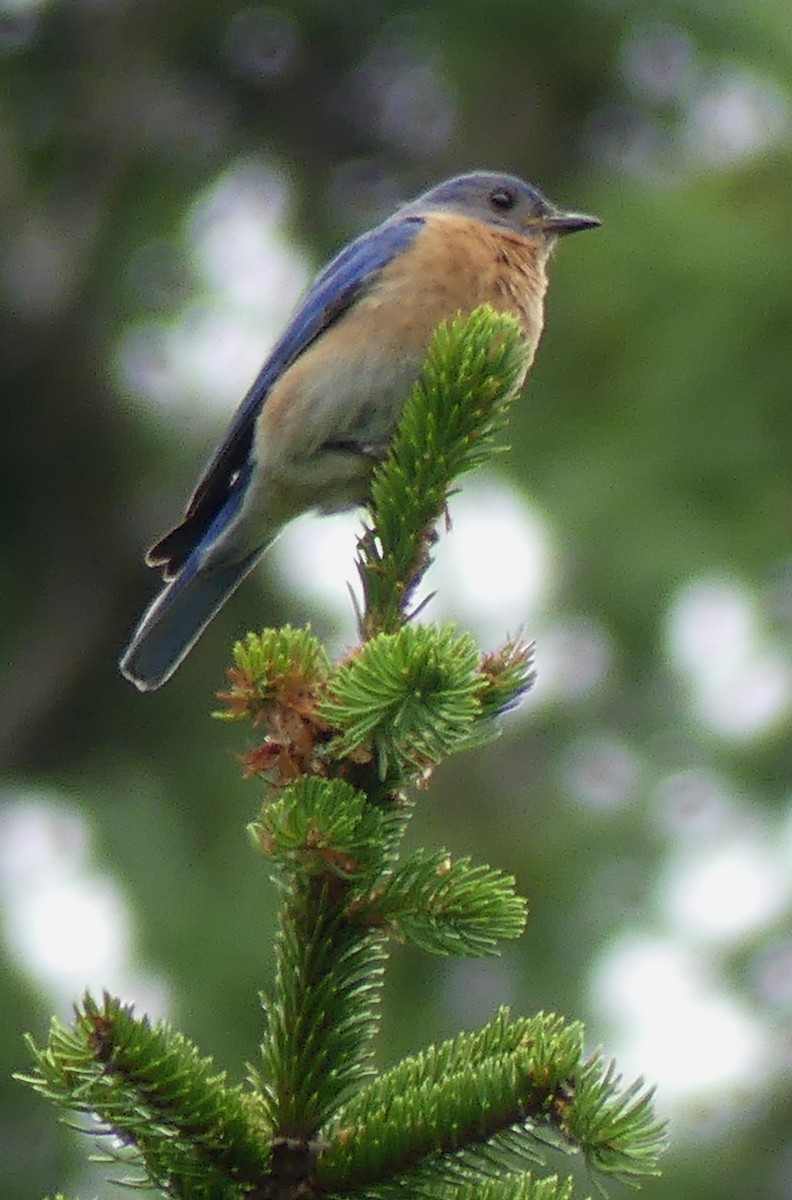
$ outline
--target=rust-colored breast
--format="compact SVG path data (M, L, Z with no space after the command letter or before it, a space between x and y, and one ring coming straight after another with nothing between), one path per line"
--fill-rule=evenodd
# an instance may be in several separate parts
M520 236L471 219L450 214L436 214L427 219L425 227L409 249L380 272L376 287L358 306L369 310L373 328L387 309L390 339L412 347L418 342L425 347L437 325L460 312L467 313L485 302L520 319L531 359L543 327L543 305L547 284L548 246L543 239Z
M542 329L548 248L544 239L523 238L477 221L448 214L433 214L409 248L380 271L368 290L303 353L275 384L259 416L255 455L282 473L282 463L314 455L319 447L332 443L385 445L407 394L421 370L431 338L439 324L485 303L517 317L523 327L525 347L524 374L530 366Z

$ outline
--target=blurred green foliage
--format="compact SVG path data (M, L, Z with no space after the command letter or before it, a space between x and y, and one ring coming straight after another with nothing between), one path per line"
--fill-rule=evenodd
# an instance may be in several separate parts
M243 629L294 617L283 591L245 588L220 616L179 676L156 697L140 698L116 675L115 658L154 583L140 565L141 549L177 515L201 459L192 436L154 418L118 379L118 341L136 322L173 318L185 297L178 259L185 217L197 196L234 162L260 156L288 177L291 233L317 262L404 197L461 168L507 168L534 181L561 203L600 214L604 229L561 250L553 268L546 333L500 467L551 522L560 566L552 614L600 630L612 654L597 688L542 704L542 636L538 631L539 703L492 748L447 764L421 807L413 838L478 856L516 875L532 906L528 934L500 963L466 972L409 952L395 954L388 999L389 1056L486 1019L501 1000L523 1013L548 1007L589 1021L592 1041L617 1037L588 989L598 953L632 930L665 937L661 879L681 842L705 848L710 784L757 834L781 852L792 773L791 721L785 711L758 736L726 737L694 719L690 686L673 665L666 628L681 589L712 578L746 590L782 675L789 669L792 514L790 151L791 25L784 0L756 4L558 0L552 5L437 0L408 8L383 0L249 7L220 3L54 3L0 6L0 369L10 429L0 441L1 670L0 735L6 821L21 799L54 796L91 820L93 866L113 873L135 911L133 949L142 969L167 979L174 1022L234 1072L256 1051L259 989L271 966L273 888L245 845L244 826L260 800L257 784L239 781L229 730L207 720L231 640ZM791 1185L788 1052L743 1072L743 1089L715 1085L680 1113L664 1180L645 1189L651 1196L787 1196ZM14 947L9 884L1 883L6 911L0 1041L0 1175L7 1200L28 1200L79 1178L84 1151L9 1074L26 1066L20 1031L42 1035L54 999L22 971ZM792 964L788 902L742 937L719 946L690 934L690 946L778 1047L788 1046ZM169 246L175 278L149 277L134 266L146 246ZM749 680L723 677L738 700ZM24 859L12 882L25 893Z

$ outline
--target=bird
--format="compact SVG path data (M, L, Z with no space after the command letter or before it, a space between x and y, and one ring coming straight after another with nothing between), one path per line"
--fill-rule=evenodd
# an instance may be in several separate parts
M315 278L231 420L227 432L207 462L179 523L147 551L146 564L162 571L164 586L145 612L118 664L123 675L145 693L157 689L172 676L212 619L289 521L307 510L327 514L364 504L373 467L384 457L406 396L419 376L433 333L441 323L485 304L519 318L524 352L521 386L534 357L543 327L548 261L559 237L601 225L595 216L558 209L533 185L505 172L474 171L438 183L342 249Z

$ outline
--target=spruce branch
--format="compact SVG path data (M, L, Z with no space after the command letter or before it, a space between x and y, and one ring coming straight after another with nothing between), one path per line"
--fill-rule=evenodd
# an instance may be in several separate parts
M318 1164L319 1179L336 1193L367 1194L395 1176L419 1194L426 1183L482 1182L493 1175L524 1171L531 1162L544 1165L547 1147L584 1156L591 1169L630 1184L657 1173L657 1157L664 1144L664 1130L651 1111L651 1094L638 1082L620 1093L614 1073L598 1056L584 1060L581 1025L543 1014L513 1023L505 1009L479 1034L465 1034L402 1063L373 1081L338 1113L328 1150Z
M413 774L420 775L455 751L469 747L476 734L471 731L482 711L478 695L481 686L478 651L471 635L457 632L452 626L441 629L407 625L394 634L380 633L364 644L358 653L339 665L329 681L327 698L320 704L320 715L337 734L328 747L328 754L339 759L365 751L375 760L380 777L400 780Z
M267 1117L278 1137L311 1140L354 1086L360 1085L371 1073L372 1038L376 1029L385 955L383 937L348 920L345 907L346 887L340 880L325 876L304 880L296 876L285 899L276 946L277 971L273 999L265 1001L266 1028L261 1048L261 1083Z
M572 1200L574 1193L574 1184L571 1178L561 1180L556 1176L536 1178L529 1172L516 1172L502 1177L483 1180L478 1178L470 1179L459 1178L450 1183L445 1180L430 1179L412 1182L409 1195L416 1200ZM355 1200L399 1200L404 1194L395 1183L368 1187L354 1194Z
M534 664L534 644L524 642L520 636L512 636L499 649L484 656L479 667L482 682L479 692L482 719L491 720L514 708L533 686L536 679Z
M660 1175L656 1160L666 1144L666 1125L655 1117L652 1105L654 1089L646 1087L640 1078L623 1090L619 1090L620 1079L613 1063L605 1063L600 1056L593 1056L583 1067L576 1084L574 1100L565 1119L569 1136L580 1144L592 1169L605 1176L636 1187L643 1177Z
M430 562L430 548L436 538L432 527L445 510L454 479L480 465L495 452L496 438L505 426L509 406L525 368L525 353L517 320L483 305L471 314L440 325L432 341L421 377L410 393L386 458L372 476L370 510L372 519L358 543L357 569L362 582L365 605L363 635L394 631L407 619L410 600Z
M572 1179L560 1180L555 1176L539 1179L534 1178L530 1172L494 1179L455 1182L451 1191L448 1186L435 1187L427 1183L413 1196L420 1196L424 1200L572 1200L574 1187ZM370 1200L389 1200L396 1195L392 1188L389 1193L384 1189L369 1189Z
M415 625L412 598L429 562L435 522L442 515L455 478L492 454L524 361L516 322L486 308L440 328L386 457L374 474L367 526L357 546L357 568L363 585L362 644L334 665L310 629L265 629L236 643L220 717L247 722L259 741L242 756L246 774L266 780L267 800L249 832L254 845L283 875L274 987L265 1002L261 1055L246 1088L230 1087L189 1042L163 1025L153 1026L107 996L102 1006L86 997L70 1029L54 1021L47 1048L33 1051L36 1069L27 1082L69 1110L97 1114L99 1129L119 1139L162 1195L187 1200L392 1200L405 1195L446 1200L572 1200L573 1184L556 1176L534 1177L552 1151L579 1155L600 1175L634 1184L655 1173L664 1135L640 1082L622 1090L614 1069L597 1056L583 1058L583 1027L549 1014L513 1019L504 1008L482 1029L431 1047L375 1077L372 1061L388 935L440 954L492 954L500 940L521 933L527 910L509 875L436 850L398 855L413 803L404 794L446 757L492 737L496 718L517 703L533 682L533 647L518 636L483 657L468 633Z
M515 894L513 877L483 865L473 865L468 857L452 861L445 851L433 852L417 851L401 862L371 899L379 921L399 939L436 954L482 956L498 953L498 941L521 936L527 917L527 902Z
M41 1051L28 1039L35 1066L33 1074L22 1076L34 1089L67 1110L96 1115L101 1130L119 1137L154 1184L170 1195L195 1197L204 1200L238 1197L246 1184L261 1178L269 1168L271 1148L256 1098L237 1087L227 1087L224 1073L215 1073L211 1059L201 1058L196 1048L165 1024L151 1025L147 1018L135 1018L132 1008L105 994L101 1005L86 994L70 1028L53 1019L48 1046Z
M490 1175L492 1157L517 1163L522 1171L528 1162L543 1162L543 1148L532 1135L527 1123L549 1118L556 1095L566 1095L567 1080L581 1061L582 1027L546 1013L512 1022L504 1008L483 1030L464 1034L407 1059L366 1086L343 1107L328 1138L331 1146L320 1163L320 1177L333 1190L351 1192L408 1170L456 1177L459 1170Z
M369 804L364 794L339 779L320 779L303 775L278 795L277 799L264 805L259 820L248 827L253 842L262 852L296 874L320 875L329 873L350 881L369 880L381 872L387 859L387 848L393 837L386 812Z

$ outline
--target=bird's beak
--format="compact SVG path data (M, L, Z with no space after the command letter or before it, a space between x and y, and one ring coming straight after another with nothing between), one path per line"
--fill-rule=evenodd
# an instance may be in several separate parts
M539 222L543 231L558 236L564 236L571 233L599 227L602 222L597 218L587 214L558 212L541 217Z

